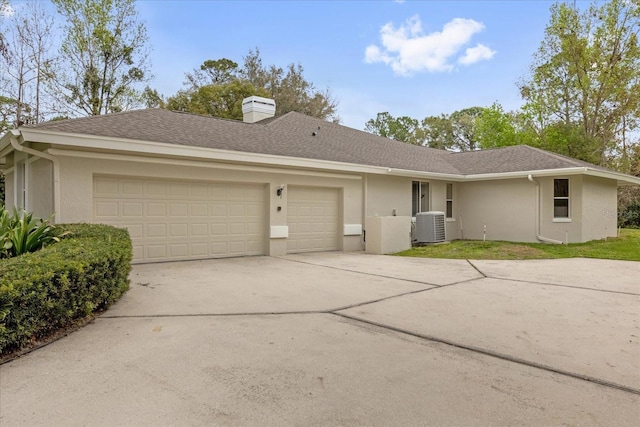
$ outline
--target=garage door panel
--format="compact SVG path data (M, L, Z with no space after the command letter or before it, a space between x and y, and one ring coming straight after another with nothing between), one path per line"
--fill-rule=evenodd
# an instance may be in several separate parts
M148 197L153 198L164 198L167 194L167 187L165 183L161 182L148 182L144 185L146 186L145 193Z
M171 203L170 206L169 210L171 218L172 217L184 217L188 216L188 205L185 203Z
M190 198L206 199L208 196L208 186L205 184L190 184L189 187L189 194Z
M133 242L134 262L145 262L183 259L264 254L265 249L266 209L264 185L255 185L194 182L178 182L163 180L110 177L94 177L94 221L128 228Z
M166 204L164 203L152 202L147 202L146 205L146 216L149 217L165 217L166 215Z
M169 257L172 258L181 258L188 257L189 255L189 245L185 243L181 243L183 244L173 244L169 245Z
M166 226L165 224L147 224L146 228L147 230L146 237L153 238L163 238L163 239L167 237L167 233Z
M190 228L192 237L205 237L205 238L209 236L209 229L208 224L204 223L202 224L191 224Z
M209 244L207 243L192 243L191 247L192 251L192 256L197 257L202 257L207 256L209 252L208 251Z
M142 182L126 180L122 182L122 194L125 195L132 196L130 195L137 196L142 196L144 192L144 186Z
M288 193L287 218L289 230L287 249L288 253L301 252L338 250L338 213L339 193L337 189L327 188L288 186Z
M98 182L95 182L94 187L94 194L99 195L107 196L111 196L118 195L118 189L119 183L117 179L106 179L106 178Z
M167 259L167 250L166 245L162 244L163 245L146 245L146 259L151 260Z
M143 217L144 207L142 203L138 202L122 202L120 206L121 208L121 217L135 217L139 218Z
M188 185L183 183L167 183L167 196L174 198L187 198L188 192Z
M180 224L181 223L173 223L171 224L170 225L170 232L169 236L172 237L187 237L188 235L188 224L184 223Z
M211 235L214 236L224 236L228 234L227 229L227 224L225 223L223 224L212 224L211 229Z
M208 205L205 203L192 203L190 206L191 212L191 216L194 217L198 216L203 217L207 217L208 215Z
M130 237L133 239L138 239L144 237L144 225L142 224L122 224L121 226L128 229Z
M101 202L95 203L94 208L94 216L98 218L103 218L107 219L112 218L118 218L119 206L117 201L103 201Z

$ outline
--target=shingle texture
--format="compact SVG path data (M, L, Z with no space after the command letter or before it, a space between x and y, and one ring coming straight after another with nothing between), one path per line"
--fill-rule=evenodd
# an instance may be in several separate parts
M591 164L526 146L518 146L474 152L455 153L412 145L392 140L293 112L254 124L159 109L148 109L107 115L51 122L35 126L39 130L166 143L291 157L324 160L425 172L462 175L542 170L588 166L594 168L603 169Z

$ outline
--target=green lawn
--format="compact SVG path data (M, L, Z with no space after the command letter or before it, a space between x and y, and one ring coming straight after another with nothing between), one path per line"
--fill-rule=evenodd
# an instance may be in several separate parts
M539 259L580 257L640 261L640 229L622 229L618 238L565 245L559 245L543 243L518 243L498 241L454 241L450 243L435 244L413 248L394 255L403 256L460 259Z

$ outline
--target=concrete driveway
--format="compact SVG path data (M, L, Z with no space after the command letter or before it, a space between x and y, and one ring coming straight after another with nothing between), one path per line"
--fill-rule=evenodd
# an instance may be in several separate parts
M533 261L477 261L418 259L342 253L325 253L274 258L262 257L141 265L133 267L131 289L122 300L90 325L61 340L0 367L0 426L75 425L272 425L329 426L412 425L572 425L637 426L640 421L640 263L581 259Z

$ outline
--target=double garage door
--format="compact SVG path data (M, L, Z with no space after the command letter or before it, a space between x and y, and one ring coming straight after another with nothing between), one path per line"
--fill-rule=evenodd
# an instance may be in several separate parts
M267 186L263 184L242 184L99 176L94 178L94 196L93 200L94 222L125 227L129 230L134 248L134 262L149 262L254 255L266 254L268 221L267 210ZM288 190L288 217L290 233L287 244L288 252L298 252L337 249L337 213L338 195L337 190L290 186Z

